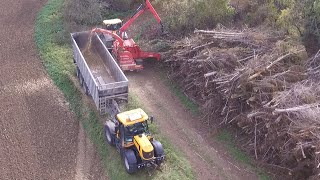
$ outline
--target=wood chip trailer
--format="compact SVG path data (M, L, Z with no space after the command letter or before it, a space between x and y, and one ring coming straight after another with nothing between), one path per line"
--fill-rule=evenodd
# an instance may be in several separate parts
M122 100L128 100L128 80L122 71L113 57L109 52L97 34L94 33L91 39L91 46L88 45L90 32L86 31L84 32L71 33L71 37L73 50L73 54L74 62L76 66L77 77L79 78L80 84L84 90L87 95L91 96L97 108L101 115L108 113L108 108L110 108L112 101L117 99Z

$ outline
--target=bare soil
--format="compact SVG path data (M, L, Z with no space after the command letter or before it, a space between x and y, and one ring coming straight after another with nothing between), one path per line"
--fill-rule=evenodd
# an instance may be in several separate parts
M180 101L169 89L154 68L152 63L147 63L144 70L141 72L132 72L126 73L129 80L130 91L137 95L140 100L148 110L152 112L155 118L155 122L159 124L161 133L165 135L175 147L180 150L185 154L196 174L198 179L205 180L217 180L222 179L243 180L241 179L252 180L258 179L257 175L249 169L245 165L241 164L230 158L225 149L220 145L212 140L215 136L204 125L199 118L201 117L195 117L188 111L184 108Z
M75 179L78 180L106 180L108 179L103 170L100 157L99 156L95 149L94 145L86 135L82 125L80 125L80 128L78 138L78 152L77 159L76 172Z
M79 136L79 123L68 109L68 104L65 100L62 93L54 85L47 75L41 62L36 52L33 37L34 30L33 28L37 11L45 4L46 0L2 0L0 3L0 60L1 64L0 69L0 167L0 179L72 179L77 178L77 168L81 166L81 162L77 161L82 154L89 158L85 158L86 162L83 166L87 172L82 175L82 179L100 179L104 176L100 164L100 159L96 154L93 146L79 145L83 141L88 143L84 135ZM99 175L99 178L91 174Z

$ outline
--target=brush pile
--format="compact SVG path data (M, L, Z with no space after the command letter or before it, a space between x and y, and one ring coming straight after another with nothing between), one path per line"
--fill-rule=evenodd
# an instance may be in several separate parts
M316 62L320 63L320 54L308 61L303 46L292 44L279 34L264 33L246 30L242 32L221 30L206 31L202 30L196 30L193 36L175 43L170 51L165 55L166 63L172 68L168 76L179 83L189 98L201 105L208 123L217 119L221 119L221 124L233 124L240 128L246 135L245 148L250 151L255 158L286 171L296 179L303 179L315 174L319 174L320 159L320 87L317 80L319 67Z

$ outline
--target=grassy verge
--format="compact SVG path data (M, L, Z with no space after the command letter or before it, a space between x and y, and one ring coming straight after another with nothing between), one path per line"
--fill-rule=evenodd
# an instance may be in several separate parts
M198 105L196 104L192 101L183 93L182 92L181 88L174 82L172 80L166 79L165 78L165 83L170 89L179 99L185 108L189 110L193 115L197 115L196 116L200 114Z
M241 150L237 147L235 138L233 137L231 133L224 129L223 130L219 132L215 138L220 142L224 144L227 150L232 157L239 162L243 163L244 164L250 169L255 172L256 172L260 180L271 180L272 178L262 169L256 166L253 162L254 160Z
M56 35L64 31L63 20L63 6L64 0L49 0L45 7L38 14L35 27L35 39L38 50L44 65L49 75L53 80L55 84L64 94L66 100L70 102L70 108L82 124L86 132L91 140L95 145L105 166L109 178L118 180L127 179L194 179L193 173L188 161L184 158L182 154L175 149L168 142L156 129L158 129L154 123L151 127L151 131L156 134L154 135L164 144L167 160L162 168L162 172L156 171L150 176L146 171L141 171L133 175L129 175L125 172L120 155L116 152L115 148L112 148L105 144L103 134L103 124L96 112L95 109L84 103L83 98L85 98L73 80L74 78L74 68L72 60L72 53L70 45L58 43L56 39ZM128 109L134 108L140 106L139 101L131 93L129 103L127 106Z

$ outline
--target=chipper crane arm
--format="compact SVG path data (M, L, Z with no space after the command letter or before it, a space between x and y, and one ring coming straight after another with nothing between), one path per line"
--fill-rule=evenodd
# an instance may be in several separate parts
M163 27L162 22L160 17L152 5L149 0L146 0L145 4L141 4L132 17L119 29L120 33L121 34L126 31L131 24L142 14L144 13L144 12L149 10L153 15L157 21L161 26L161 30L163 31Z

